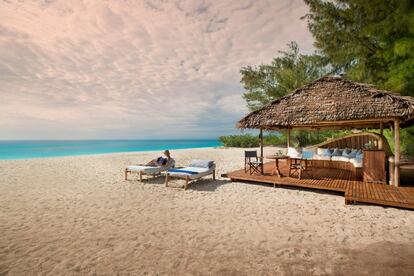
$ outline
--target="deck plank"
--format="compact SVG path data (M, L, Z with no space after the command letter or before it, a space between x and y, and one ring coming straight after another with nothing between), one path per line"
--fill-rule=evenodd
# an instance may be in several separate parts
M340 192L344 193L345 200L349 202L356 202L374 204L385 206L398 207L410 209L414 209L414 188L406 187L396 187L384 184L372 183L364 182L355 180L352 174L348 171L337 169L313 168L312 172L301 179L294 177L288 177L288 169L287 162L279 162L280 170L283 176L280 178L272 174L274 167L274 162L269 162L264 165L264 175L245 173L243 169L227 173L226 176L233 181L245 181L261 183L266 183L279 186L291 186Z

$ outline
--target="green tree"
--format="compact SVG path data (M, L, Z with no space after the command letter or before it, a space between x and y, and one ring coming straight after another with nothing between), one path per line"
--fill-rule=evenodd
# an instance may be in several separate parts
M414 1L410 0L310 0L304 0L309 7L310 11L306 16L309 28L315 39L315 45L329 60L335 68L343 71L346 77L350 79L369 83L407 95L414 95Z
M273 59L272 63L252 67L252 66L243 67L240 72L242 76L241 82L246 90L243 96L247 103L248 108L252 111L257 109L270 102L285 95L302 86L328 73L330 68L327 65L327 59L322 56L317 54L307 55L303 55L299 53L299 48L296 42L291 42L288 46L288 51L279 51L281 56Z
M288 44L288 51L279 51L280 56L276 58L269 64L264 64L254 67L250 66L244 67L240 70L242 77L241 82L246 90L243 96L247 103L248 108L253 111L272 101L282 97L300 87L329 73L332 69L329 65L326 58L315 53L310 55L306 55L300 54L299 48L296 42L292 42ZM326 136L330 136L331 132L308 133L307 131L295 130L292 134L294 144L308 145L312 142L323 140ZM276 140L274 136L269 136L268 140L273 144L286 144L286 137L282 136Z
M309 7L310 11L305 17L308 22L309 29L315 38L315 46L327 57L334 68L345 73L345 77L354 80L374 84L380 87L406 95L414 96L414 0L304 0ZM401 131L401 142L402 154L414 156L414 126ZM392 145L392 139L388 140Z

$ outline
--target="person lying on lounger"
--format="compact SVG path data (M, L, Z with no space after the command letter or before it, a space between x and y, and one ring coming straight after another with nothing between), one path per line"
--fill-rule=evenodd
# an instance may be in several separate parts
M138 173L140 181L142 182L143 180L142 176L145 175L160 175L161 172L167 171L167 170L175 167L175 162L173 158L171 158L170 153L167 149L164 153L165 157L159 157L152 160L146 164L142 164L129 166L125 169L125 180L127 180L127 177L129 173Z
M145 164L146 166L157 167L174 167L174 160L175 159L171 158L169 150L165 150L164 153L165 158L163 157L159 157L155 159L152 160L146 164Z

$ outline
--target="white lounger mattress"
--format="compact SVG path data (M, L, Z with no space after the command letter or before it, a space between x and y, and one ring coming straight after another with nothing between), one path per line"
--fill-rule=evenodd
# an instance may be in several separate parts
M127 169L128 171L133 172L141 172L149 174L154 174L159 173L166 170L166 168L161 167L143 166L138 165L136 166L128 166Z
M209 169L208 168L190 167L185 167L181 168L177 168L173 170L180 170L183 172L176 172L168 171L168 174L172 176L184 177L188 176L190 180L191 179L195 179L211 174L215 168L214 167ZM189 171L194 172L197 174L187 173L183 171Z

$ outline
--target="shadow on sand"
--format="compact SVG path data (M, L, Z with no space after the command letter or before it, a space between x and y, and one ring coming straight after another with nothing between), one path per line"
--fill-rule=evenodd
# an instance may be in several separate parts
M213 192L219 188L221 186L230 183L230 180L223 180L225 179L215 180L209 179L205 178L207 179L201 179L190 183L188 190L201 191L209 192Z
M213 192L223 185L230 183L230 180L219 179L213 180L210 178L202 178L202 179L191 181L188 187L188 190L198 191ZM142 183L136 178L132 178L127 182L135 182L140 184L149 185L164 185L165 181L165 176L162 175L160 176L144 178ZM174 179L170 179L169 188L178 188L182 189L184 186L184 180L176 178L176 179L172 178Z

